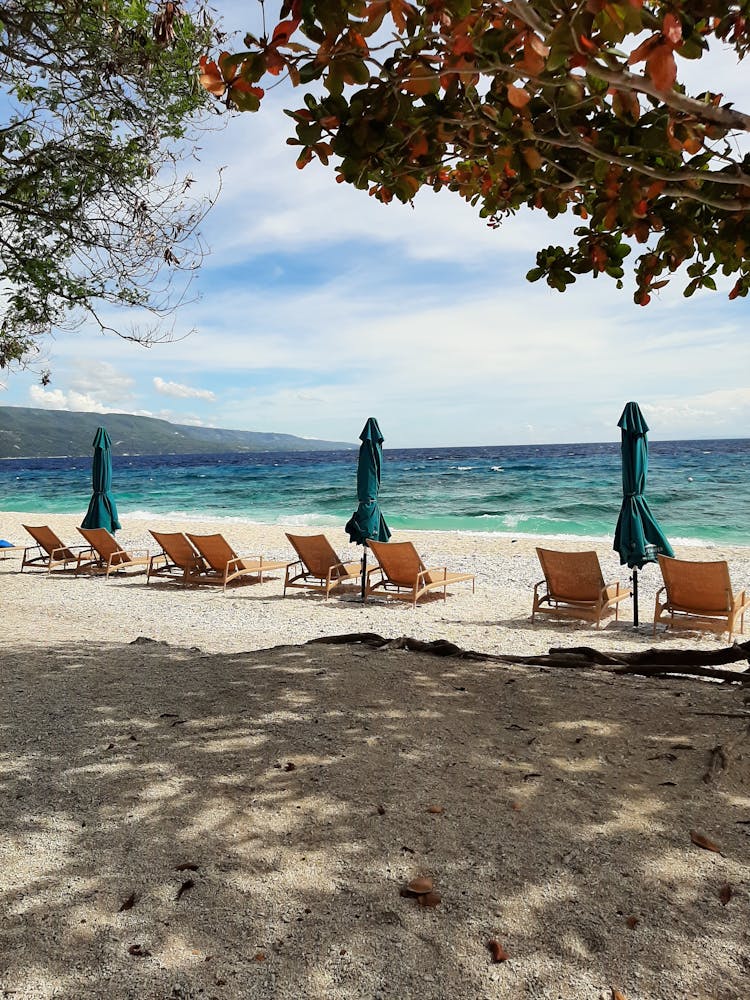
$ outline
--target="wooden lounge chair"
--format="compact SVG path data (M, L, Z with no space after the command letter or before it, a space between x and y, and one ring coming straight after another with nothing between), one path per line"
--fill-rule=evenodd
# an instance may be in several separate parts
M45 568L48 573L57 568L75 570L78 562L78 555L83 546L66 546L52 529L45 525L37 526L23 525L24 529L34 538L36 545L25 548L22 560L21 571L28 566Z
M460 582L471 582L473 593L475 588L475 579L472 574L462 573L449 573L446 567L427 569L411 541L400 542L377 542L369 539L367 544L378 560L379 565L368 571L367 595L376 593L402 600L410 600L415 608L418 600L427 593L436 590L443 590L443 600L447 600L447 588Z
M696 629L718 633L728 632L730 641L739 624L739 633L744 632L744 614L750 607L750 598L745 591L733 593L727 561L694 562L659 555L658 559L665 585L657 592L654 617L654 635L658 622L672 628Z
M150 557L146 549L134 555L123 549L108 530L101 528L89 529L78 527L78 531L88 543L88 548L79 553L76 568L77 574L85 570L92 573L104 573L107 578L111 574L135 568L140 572L147 572Z
M265 572L287 568L287 561L271 561L263 557L239 556L221 534L195 535L187 533L187 538L209 566L211 571L203 575L201 582L222 584L224 589L235 580L249 583L262 581Z
M593 623L598 629L603 619L614 612L616 621L619 616L619 603L633 595L631 589L619 583L607 585L604 581L598 557L595 551L567 552L536 548L537 553L545 578L535 585L531 620L533 624L537 613L545 613L557 617L569 617Z
M288 589L309 589L323 593L327 599L333 590L345 588L347 583L354 583L361 578L361 566L360 562L342 563L325 535L296 536L287 533L287 537L300 558L287 566L284 585L284 596Z
M186 585L201 583L209 568L206 562L182 532L167 533L150 530L151 534L161 548L160 552L150 557L147 572L147 584L154 577L172 579Z

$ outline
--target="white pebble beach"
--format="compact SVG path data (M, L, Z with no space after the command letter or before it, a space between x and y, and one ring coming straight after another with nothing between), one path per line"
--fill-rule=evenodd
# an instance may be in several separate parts
M312 639L349 633L445 640L484 654L542 654L554 647L579 646L622 652L659 648L718 650L727 638L691 632L652 635L654 596L661 581L657 565L640 572L640 630L633 629L631 601L604 629L549 618L530 623L532 587L542 576L534 547L597 550L606 580L628 582L610 541L441 532L399 532L393 539L411 538L427 565L476 574L476 593L464 583L414 609L405 602L292 593L282 598L283 571L259 585L186 588L136 575L109 578L21 569L18 554L0 561L3 616L0 725L0 996L19 998L201 998L305 1000L588 998L737 1000L750 981L750 785L747 686L504 664L353 645L306 644ZM305 535L323 529L344 560L361 557L342 530L246 522L127 518L116 538L129 551L158 549L147 530L222 532L238 553L293 561L285 530ZM68 545L81 542L73 515L0 514L0 536L20 545L33 544L21 525L49 524ZM750 548L682 545L675 554L692 559L727 559L735 589L750 588ZM433 908L399 892L415 876L428 876L442 899ZM499 940L508 960L495 962L487 945ZM691 830L719 851L699 846Z

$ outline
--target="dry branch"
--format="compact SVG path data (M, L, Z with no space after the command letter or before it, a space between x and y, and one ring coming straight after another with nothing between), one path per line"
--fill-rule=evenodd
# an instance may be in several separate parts
M467 660L547 667L589 669L598 668L610 673L660 677L672 676L697 677L733 683L750 683L750 667L743 671L718 669L707 664L721 664L748 661L750 657L750 642L736 643L729 647L713 651L683 650L649 650L631 653L602 652L589 647L553 648L546 654L526 656L484 653L463 649L445 639L425 642L409 637L388 639L375 633L350 633L311 639L308 644L351 644L366 645L378 650L399 649Z

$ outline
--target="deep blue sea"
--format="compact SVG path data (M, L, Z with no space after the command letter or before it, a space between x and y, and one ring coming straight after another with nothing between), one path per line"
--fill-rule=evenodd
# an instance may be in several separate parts
M429 529L560 536L612 537L621 501L621 465L619 443L457 448L385 449L380 505L393 529ZM189 517L232 518L270 523L291 521L327 528L344 524L356 506L356 451L337 452L230 454L211 456L114 456L113 492L122 518L150 518L153 514ZM750 545L750 439L650 442L647 499L669 538ZM84 514L89 501L91 458L0 461L0 510Z

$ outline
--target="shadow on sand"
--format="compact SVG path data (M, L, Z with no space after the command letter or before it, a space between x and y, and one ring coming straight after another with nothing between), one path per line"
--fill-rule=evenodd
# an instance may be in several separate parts
M737 998L747 986L750 792L743 720L708 714L741 710L737 689L688 681L657 681L439 659L419 654L321 645L220 656L141 640L128 646L77 644L43 650L4 647L0 660L0 786L4 803L0 827L0 994L19 997L196 998L220 997L379 998L597 998L615 986L630 999L684 997ZM398 895L405 880L429 873L444 900L429 911ZM727 769L705 782L706 756L719 743L727 752ZM723 854L702 850L689 841L692 828L718 842ZM511 958L493 966L486 943L499 937ZM726 906L719 897L725 883L734 893Z

